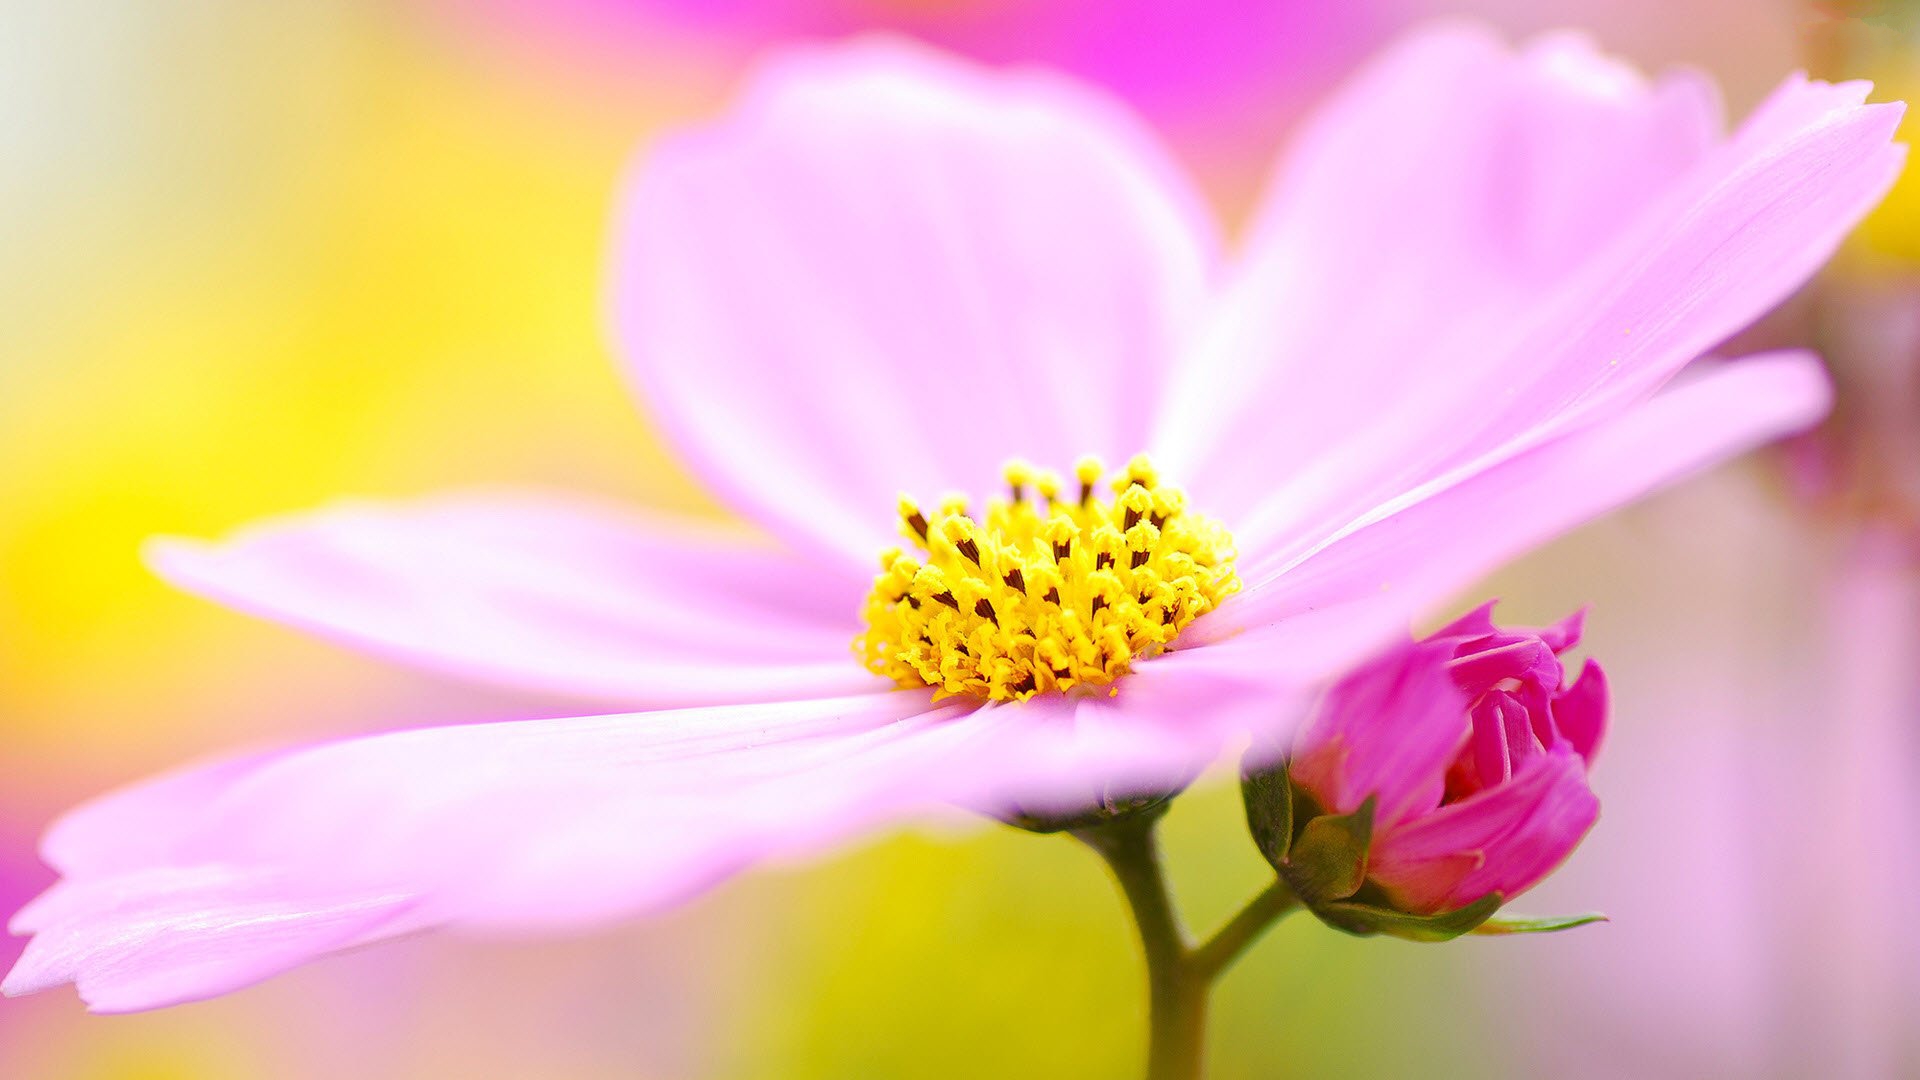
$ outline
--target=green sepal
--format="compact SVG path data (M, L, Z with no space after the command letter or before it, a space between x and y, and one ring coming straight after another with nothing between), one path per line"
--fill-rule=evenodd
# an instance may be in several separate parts
M1489 919L1471 932L1477 935L1501 935L1547 933L1556 932L1590 924L1610 921L1605 914L1597 912L1588 912L1575 915L1538 917L1530 916L1497 916Z
M1294 795L1286 764L1282 762L1271 768L1243 775L1242 792L1250 834L1257 848L1275 870L1280 872L1288 857L1292 843L1294 819L1293 809Z
M1306 794L1292 785L1285 761L1266 769L1243 775L1242 791L1250 834L1257 848L1286 884L1308 906L1352 896L1364 885L1376 803L1371 797L1350 815L1326 815Z
M1296 895L1309 904L1343 900L1355 894L1365 882L1376 801L1371 795L1355 812L1345 815L1319 815L1308 820L1293 841L1280 873Z
M1604 914L1588 913L1563 917L1496 916L1505 898L1493 892L1457 909L1428 915L1409 914L1385 905L1386 894L1365 880L1377 802L1371 797L1350 815L1324 815L1311 796L1292 784L1285 761L1271 767L1242 775L1242 792L1250 834L1257 848L1303 905L1329 926L1359 936L1385 935L1416 942L1445 942L1467 934L1500 935L1555 932L1606 920Z
M1474 931L1486 923L1503 903L1500 893L1489 893L1472 903L1454 910L1430 915L1414 915L1375 905L1343 901L1322 904L1315 910L1325 923L1357 935L1382 934L1416 942L1444 942Z

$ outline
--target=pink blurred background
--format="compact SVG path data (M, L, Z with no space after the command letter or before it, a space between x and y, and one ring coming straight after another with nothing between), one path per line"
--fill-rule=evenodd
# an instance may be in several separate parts
M1736 116L1794 66L1876 77L1891 96L1919 83L1920 61L1897 30L1778 0L1398 0L1345 4L873 0L288 2L210 1L182 11L20 4L0 11L6 154L0 282L14 299L0 333L0 899L9 910L51 879L30 851L35 834L65 805L134 776L237 744L445 720L562 713L569 703L503 696L393 668L167 591L138 565L138 544L154 533L217 534L252 518L349 494L411 494L468 483L540 483L713 513L625 398L601 337L600 280L608 200L624 160L654 131L712 109L756 52L779 40L896 27L986 59L1056 64L1121 93L1162 129L1229 217L1242 214L1294 119L1376 44L1419 17L1469 14L1518 34L1573 24L1648 68L1691 63L1718 77ZM1827 346L1847 395L1829 432L1702 479L1579 533L1485 586L1521 622L1596 603L1589 647L1614 673L1620 715L1597 777L1605 814L1590 842L1529 907L1608 910L1616 921L1556 938L1432 947L1342 938L1302 922L1281 927L1222 987L1212 1045L1217 1075L1895 1075L1920 1073L1920 948L1911 924L1920 828L1920 587L1914 507L1920 347L1920 199L1904 186L1822 286L1760 333ZM585 939L526 943L423 939L331 960L226 999L149 1015L93 1019L65 992L0 1003L0 1075L29 1077L1114 1075L1132 1071L1139 1009L1125 917L1096 863L1065 843L986 828L957 835L897 834L820 863L753 874L679 914ZM1193 922L1213 922L1261 884L1228 786L1187 798L1168 823L1174 870Z

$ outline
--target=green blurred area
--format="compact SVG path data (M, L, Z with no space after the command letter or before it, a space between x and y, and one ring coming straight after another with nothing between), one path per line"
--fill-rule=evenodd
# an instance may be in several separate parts
M737 1076L1122 1076L1137 1071L1145 1022L1143 976L1126 913L1096 856L1065 836L1031 836L991 826L961 844L903 837L839 859L832 873L809 874L787 897L793 908L782 914L799 929L775 955L779 982L753 1004L754 1018L724 1073ZM1225 978L1215 999L1210 1047L1215 1077L1413 1075L1439 1060L1464 1060L1475 1002L1445 992L1459 965L1437 952L1347 938L1299 916L1283 924ZM1266 885L1269 873L1247 837L1236 786L1215 777L1178 801L1162 827L1172 875L1192 929L1211 929ZM1364 1036L1370 1017L1395 1019L1391 1036Z

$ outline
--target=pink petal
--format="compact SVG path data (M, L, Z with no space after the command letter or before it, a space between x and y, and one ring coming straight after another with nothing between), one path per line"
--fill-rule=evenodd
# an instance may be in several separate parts
M1677 195L1662 204L1561 298L1571 323L1538 325L1520 345L1520 356L1552 356L1520 387L1503 384L1505 409L1487 420L1487 429L1455 459L1463 460L1510 437L1537 438L1567 424L1631 406L1693 360L1786 299L1829 259L1846 234L1881 200L1905 164L1905 147L1890 142L1906 108L1903 103L1861 104L1869 88L1864 82L1832 85L1793 79L1776 92L1775 102L1813 106L1798 127L1786 127L1762 111L1683 182Z
M997 491L1001 464L1016 455L1062 469L1087 452L1117 462L1145 448L1150 409L1164 388L1169 362L1204 297L1214 246L1201 204L1148 134L1111 101L1042 73L978 70L903 41L868 40L843 48L789 53L764 68L726 120L657 144L636 167L626 190L614 256L612 299L620 344L647 407L724 499L783 534L841 553L864 567L883 546L897 543L896 495Z
M1858 90L1792 82L1734 138L1716 142L1717 106L1710 86L1682 74L1651 84L1572 37L1549 37L1515 55L1474 31L1453 29L1418 36L1373 67L1305 134L1280 174L1245 270L1163 432L1169 471L1193 477L1196 498L1229 514L1244 552L1273 546L1292 554L1380 503L1451 470L1477 469L1639 401L1683 365L1766 311L1810 275L1892 181L1903 155L1889 142L1900 108L1860 105Z
M1488 696L1497 702L1503 725L1503 734L1512 773L1522 772L1533 762L1547 753L1548 749L1535 727L1534 712L1520 696L1497 691ZM1544 701L1542 701L1540 724L1546 724Z
M195 996L223 992L334 949L433 925L528 928L579 925L675 903L762 856L802 853L906 807L924 808L966 793L979 774L948 740L954 709L928 711L926 693L897 694L549 721L522 721L406 731L262 757L252 769L222 763L204 776L174 776L108 797L55 828L45 854L68 876L16 922L37 934L6 989L21 993L69 978L120 1007L148 1008L183 999L160 993L139 999L138 987L174 987L171 970L190 965ZM250 946L259 920L317 928L290 936L265 960Z
M1275 675L1303 679L1337 670L1405 633L1408 621L1431 605L1526 550L1609 510L1771 438L1807 426L1825 413L1831 390L1817 361L1805 354L1783 353L1750 358L1706 370L1616 419L1580 430L1450 486L1413 493L1371 523L1344 535L1302 560L1250 581L1247 589L1192 626L1185 637L1266 665Z
M1555 728L1591 768L1604 737L1608 711L1609 687L1603 670L1595 660L1588 659L1575 682L1555 697L1551 707Z
M1586 619L1589 613L1587 607L1582 607L1559 622L1538 631L1539 636L1556 655L1578 646L1584 636Z
M1454 401L1454 387L1503 358L1503 339L1561 280L1705 155L1721 124L1713 86L1694 76L1672 76L1655 85L1575 37L1549 37L1518 54L1480 27L1447 24L1411 35L1376 59L1307 124L1288 147L1268 191L1221 323L1198 358L1188 394L1177 398L1164 427L1166 463L1196 486L1206 478L1205 502L1231 514L1246 511L1281 477L1296 501L1349 494L1356 465L1379 471L1409 462L1404 446L1370 448L1424 399ZM1340 465L1320 464L1334 450Z
M1381 831L1437 806L1443 794L1446 771L1467 733L1466 701L1447 673L1448 643L1403 645L1347 676L1328 691L1297 740L1290 772L1294 782L1310 791L1330 813L1351 813L1370 796L1377 797L1375 828Z
M1512 776L1514 761L1508 738L1509 728L1499 695L1490 695L1488 699L1477 702L1471 713L1473 733L1471 746L1480 789L1504 783Z
M810 564L746 533L707 523L636 514L581 500L526 494L487 493L437 497L406 503L353 503L256 525L223 542L156 541L147 554L156 571L181 588L403 660L497 683L624 703L729 702L885 688L849 652L866 583L837 565Z
M157 868L110 879L109 887L57 892L63 916L37 931L3 985L8 996L32 993L73 981L93 1012L130 1012L214 996L262 980L314 957L403 931L409 902L403 897L349 890L332 898L319 891L294 891L271 875L210 866L181 869Z
M991 813L1011 807L1045 813L1069 812L1102 795L1178 790L1229 749L1237 749L1249 735L1261 746L1285 745L1313 699L1315 687L1273 679L1267 671L1209 649L1179 650L1142 663L1105 693L1040 695L1025 702L985 707L968 720L993 747L996 775L988 796L972 805Z
M1449 909L1467 904L1492 891L1511 899L1545 877L1570 854L1598 818L1598 800L1587 786L1583 762L1565 744L1519 769L1511 781L1481 792L1377 837L1369 859L1369 875L1385 887L1406 909L1425 912Z
M404 731L231 762L141 785L78 810L50 833L44 854L67 876L15 919L14 930L36 935L4 989L17 994L72 980L97 1008L153 1008L231 990L331 951L432 927L521 931L588 926L677 904L757 860L801 856L883 822L958 805L988 811L1070 809L1099 792L1140 792L1185 783L1249 726L1273 733L1292 721L1298 700L1276 695L1259 674L1214 665L1199 650L1148 661L1110 697L1050 697L990 708L930 707L926 692Z
M1560 680L1560 666L1551 648L1534 635L1510 632L1478 643L1451 662L1450 669L1457 684L1473 695L1485 692L1504 679L1519 679L1543 670L1552 672L1550 686L1557 687Z
M40 844L40 855L50 867L69 877L90 877L145 867L151 863L155 836L170 836L193 826L208 805L231 787L282 755L285 751L263 751L211 761L169 772L92 800L66 813L50 828ZM37 930L39 900L16 913L11 924L16 929Z

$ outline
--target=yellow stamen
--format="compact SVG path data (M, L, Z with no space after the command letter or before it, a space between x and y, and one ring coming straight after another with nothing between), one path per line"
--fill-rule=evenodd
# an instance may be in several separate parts
M898 504L903 535L913 547L886 551L863 613L866 627L853 646L868 668L907 687L935 687L937 697L963 695L995 701L1024 699L1040 692L1109 685L1138 661L1165 651L1187 625L1239 589L1230 534L1212 520L1188 510L1180 489L1164 486L1148 459L1139 455L1113 480L1111 501L1096 496L1104 465L1085 457L1072 470L1077 486L1063 500L1060 477L1016 460L1005 468L1010 498L990 500L983 518L972 518L960 496L946 496L931 514L905 495Z

